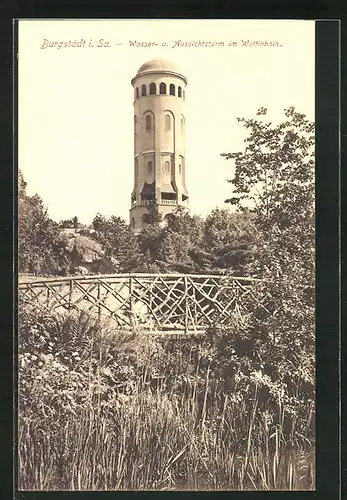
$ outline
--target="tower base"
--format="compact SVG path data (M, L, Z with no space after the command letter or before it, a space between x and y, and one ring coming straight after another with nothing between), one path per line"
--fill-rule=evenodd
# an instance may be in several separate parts
M143 219L143 215L150 213L148 209L148 204L144 203L140 205L132 207L129 212L130 220L130 225L135 233L139 233L142 229L144 225ZM182 204L180 205L167 201L163 203L158 203L156 204L158 211L158 213L162 215L163 221L165 221L165 217L169 214L173 213L180 207L185 208L189 208Z

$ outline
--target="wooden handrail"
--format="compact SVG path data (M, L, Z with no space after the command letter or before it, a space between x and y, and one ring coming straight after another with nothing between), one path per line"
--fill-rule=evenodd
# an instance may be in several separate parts
M129 279L130 277L139 278L154 278L158 277L163 278L184 278L184 277L196 279L206 279L210 278L217 279L227 279L250 282L258 282L263 281L259 278L234 276L225 274L201 274L167 273L166 274L160 273L120 273L122 274L86 275L81 276L79 275L74 275L62 277L50 278L52 277L44 278L45 277L26 281L18 282L19 288L29 284L31 285L45 283L57 283L68 282L72 280L86 282L97 280L105 280L103 281L118 279Z

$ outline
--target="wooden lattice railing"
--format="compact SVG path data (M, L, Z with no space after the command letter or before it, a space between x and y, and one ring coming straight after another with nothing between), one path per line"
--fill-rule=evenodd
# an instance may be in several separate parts
M140 324L145 328L160 333L202 333L215 320L222 324L236 308L240 309L245 300L258 300L254 287L258 279L213 275L157 274L118 274L114 275L43 279L37 281L23 282L19 283L19 303L29 303L40 308L46 308L51 311L78 310L87 310L100 316L105 315L113 319L120 328L132 329Z

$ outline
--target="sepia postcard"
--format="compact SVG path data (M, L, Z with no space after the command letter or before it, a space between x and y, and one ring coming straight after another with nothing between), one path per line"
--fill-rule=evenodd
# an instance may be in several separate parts
M18 97L18 489L24 491L179 491L316 490L315 279L315 21L297 20L132 20L24 19L18 21L17 93Z

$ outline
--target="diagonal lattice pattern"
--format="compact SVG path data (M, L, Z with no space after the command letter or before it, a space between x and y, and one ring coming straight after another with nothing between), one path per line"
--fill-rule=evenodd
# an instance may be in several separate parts
M250 278L240 278L215 275L147 274L132 274L128 275L116 275L94 276L48 279L19 283L19 303L27 303L50 311L87 310L91 313L112 318L119 327L132 329L140 324L144 327L160 333L170 332L185 333L201 333L216 319L222 324L236 309L241 315L250 299L261 305L261 298L257 294L254 286L257 280Z

